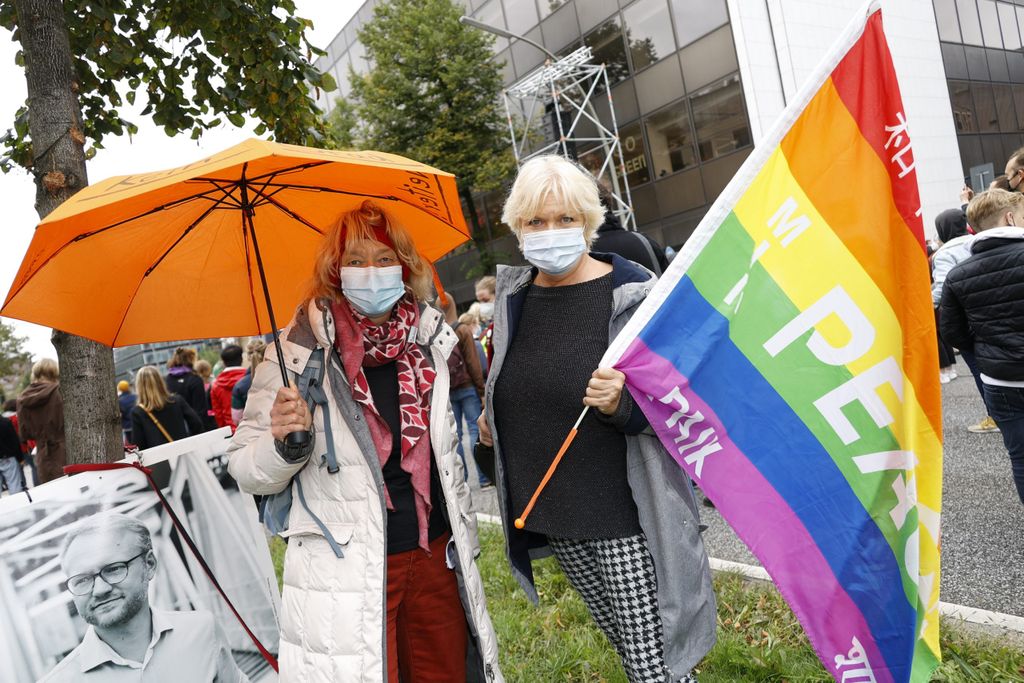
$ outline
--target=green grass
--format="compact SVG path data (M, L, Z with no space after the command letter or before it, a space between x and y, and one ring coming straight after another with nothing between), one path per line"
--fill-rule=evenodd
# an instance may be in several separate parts
M478 562L484 579L490 613L498 634L502 672L509 683L588 682L627 683L617 657L552 558L533 563L541 605L532 606L509 573L499 529L481 525L482 554ZM816 682L827 683L833 680L819 662L794 616L774 587L749 582L739 575L721 574L714 579L718 605L718 643L696 670L702 683L776 682L781 683ZM944 620L940 638L944 661L931 680L946 683L1024 683L1024 652L989 638L966 633L955 622ZM270 545L279 580L283 565L284 543L275 538Z

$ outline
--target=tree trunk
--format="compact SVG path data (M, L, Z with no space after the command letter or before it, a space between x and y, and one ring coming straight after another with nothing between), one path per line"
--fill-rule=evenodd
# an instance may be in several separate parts
M33 154L33 171L37 184L36 207L41 219L88 183L81 125L81 110L77 97L78 84L75 75L62 2L58 0L16 0L17 36L23 49L28 95L29 123ZM114 378L112 348L55 329L51 339L57 350L61 377L60 389L64 405L66 446L69 463L111 462L124 456Z

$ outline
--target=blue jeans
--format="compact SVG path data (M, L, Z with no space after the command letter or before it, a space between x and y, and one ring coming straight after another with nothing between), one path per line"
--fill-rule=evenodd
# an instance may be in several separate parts
M1016 388L996 386L984 384L986 402L990 415L1000 428L1005 446L1009 454L1014 480L1020 500L1024 504L1024 388Z
M468 469L463 447L463 418L465 418L472 443L476 443L479 437L479 430L477 424L477 420L481 414L482 410L481 402L473 386L451 390L450 397L457 428L458 442L458 452L464 466L464 472L468 474ZM485 484L486 478L481 473L480 482Z
M24 477L20 464L15 457L10 456L0 458L0 479L5 483L10 494L19 493L25 489Z
M977 366L976 359L972 351L968 351L961 349L960 352L961 356L970 370L974 379L980 395L981 395L983 402L985 401L985 395L983 383L980 377L980 372Z

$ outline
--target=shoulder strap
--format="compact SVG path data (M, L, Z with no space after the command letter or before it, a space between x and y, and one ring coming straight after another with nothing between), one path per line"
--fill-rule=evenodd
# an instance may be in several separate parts
M318 404L323 407L323 417L326 445L326 451L324 455L327 465L328 473L334 474L340 471L335 453L332 426L326 393L323 388L323 378L325 373L327 360L325 356L325 351L322 347L318 347L312 351L305 367L297 380L297 389L302 397L306 401L312 416Z
M150 410L140 405L139 407L143 410L157 427L163 435L169 442L173 442L174 440L163 426L153 414Z
M627 231L627 233L633 235L642 243L650 258L652 264L652 268L656 276L661 277L662 271L655 253L650 243L645 236L638 232L632 231Z

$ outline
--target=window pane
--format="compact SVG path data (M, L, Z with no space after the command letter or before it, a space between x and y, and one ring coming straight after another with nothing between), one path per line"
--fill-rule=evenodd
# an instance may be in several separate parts
M987 47L1002 48L1002 40L999 26L998 15L995 0L978 0L978 8L980 16L984 42Z
M585 44L592 48L595 63L604 63L607 68L607 73L610 84L614 85L628 76L628 69L625 48L619 23L617 19L613 19L606 22L584 39Z
M1006 49L1011 50L1017 50L1021 48L1021 40L1018 29L1016 18L1015 8L1011 5L1000 3L998 5L999 18L1003 40Z
M666 0L639 0L623 12L626 34L635 70L639 70L674 52L675 48Z
M1017 124L1013 99L1010 86L998 84L993 86L999 129L1004 132L1015 132L1017 129Z
M986 52L991 81L1000 81L1005 82L1010 80L1009 75L1006 57L1007 53L1001 50L987 49Z
M981 27L975 0L956 0L959 20L963 41L965 44L976 45L983 45L981 31Z
M975 121L974 109L969 84L962 81L948 81L951 103L956 131L960 133L977 132L977 127Z
M696 165L697 159L693 136L691 131L687 103L683 101L648 118L646 122L646 127L655 178L660 178L674 172Z
M691 107L701 160L706 161L719 157L741 147L752 144L742 98L739 76L733 75L691 96Z
M556 10L567 3L568 0L537 0L540 13L540 18L543 19L550 15Z
M518 35L522 35L535 26L538 22L536 7L533 0L504 0L505 15L508 23L509 31Z
M969 79L989 81L988 62L984 48L974 47L965 47L965 51L968 67Z
M731 27L727 25L720 28L680 51L681 60L685 85L688 91L697 90L730 74L738 69Z
M940 40L960 43L961 39L954 0L933 0L933 4L936 16L936 21Z
M1021 35L1024 36L1024 8L1020 7L1016 7L1016 13L1018 28Z
M704 0L698 3L691 0L671 0L671 7L676 35L679 46L685 46L728 21L728 13L725 0Z
M646 155L645 147L639 122L635 122L624 127L619 130L620 139L622 144L622 152L624 159L625 174L630 185L635 186L650 181L651 177Z
M1024 132L1024 86L1020 85L1011 85L1013 98L1017 115L1017 129Z
M991 84L981 83L972 83L971 88L973 95L978 126L981 132L998 132L998 119Z
M966 59L963 46L946 43L940 44L946 78L963 79L968 78L968 72Z
M503 29L506 29L502 7L499 0L490 0L477 11L474 18L487 25ZM505 49L509 46L509 41L505 38L495 36L493 52L498 53Z

